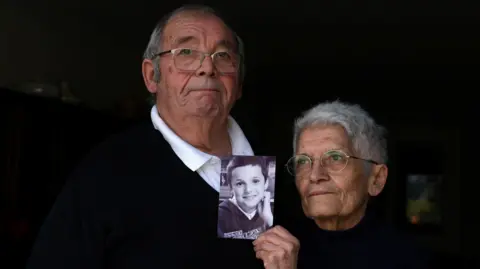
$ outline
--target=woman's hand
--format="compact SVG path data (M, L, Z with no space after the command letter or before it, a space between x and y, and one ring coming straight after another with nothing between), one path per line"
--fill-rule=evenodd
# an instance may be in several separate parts
M260 235L253 243L257 258L262 260L266 269L296 269L297 267L298 252L300 247L299 241L284 228L280 226L276 226L273 228L268 230Z

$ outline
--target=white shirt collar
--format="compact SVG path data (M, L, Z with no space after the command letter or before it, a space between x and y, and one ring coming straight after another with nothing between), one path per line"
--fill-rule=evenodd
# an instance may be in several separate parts
M151 110L151 119L155 129L161 132L166 141L170 144L173 150L186 166L193 171L196 171L206 163L214 156L199 150L188 143L181 138L172 130L168 126L160 117L156 106L154 105ZM248 141L240 127L233 117L229 116L228 119L228 131L230 136L232 147L232 155L254 155L253 151Z

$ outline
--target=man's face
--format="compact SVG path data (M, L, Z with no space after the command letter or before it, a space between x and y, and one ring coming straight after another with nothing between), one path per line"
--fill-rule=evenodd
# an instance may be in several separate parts
M238 167L232 170L231 177L231 186L237 203L245 212L249 213L253 212L256 208L258 204L264 197L264 193L267 187L266 180L263 174L260 166L256 165L248 165L246 166Z
M320 164L320 158L326 152L332 150L341 150L349 155L353 155L352 148L347 135L343 128L339 126L320 126L305 129L300 135L297 148L297 154L301 154L308 155L313 161L311 172L297 176L296 181L297 188L301 197L303 210L307 216L315 218L346 217L359 212L363 209L369 195L368 189L369 185L368 175L364 175L364 163L360 160L350 158L346 167L341 172L330 172L325 170Z
M171 53L160 57L160 82L157 94L157 102L183 114L207 117L221 116L226 117L236 101L241 95L238 78L238 72L228 73L220 73L215 67L211 58L207 56L200 67L194 71L183 71L176 68ZM206 53L213 53L221 51L227 51L235 55L236 43L232 33L220 19L212 15L186 12L173 17L164 29L162 51L178 48L194 49Z

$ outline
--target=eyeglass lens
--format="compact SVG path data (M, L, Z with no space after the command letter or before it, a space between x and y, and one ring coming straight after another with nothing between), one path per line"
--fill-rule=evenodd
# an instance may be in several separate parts
M200 67L204 60L208 55L199 51L190 49L182 49L175 51L174 56L175 66L179 69L190 71L196 70ZM234 57L230 53L221 51L215 53L213 57L213 62L217 70L223 72L236 72L236 61Z
M348 156L344 153L340 151L328 151L320 157L321 166L330 171L340 171L346 167L348 160ZM287 164L287 168L289 172L293 175L302 175L312 170L313 160L309 157L305 155L297 155L289 160Z

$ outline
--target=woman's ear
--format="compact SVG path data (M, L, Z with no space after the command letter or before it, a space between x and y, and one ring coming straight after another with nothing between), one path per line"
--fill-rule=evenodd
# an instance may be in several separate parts
M386 165L380 164L374 166L370 177L369 180L368 193L369 191L370 196L376 196L380 194L385 186L388 174L388 168Z

